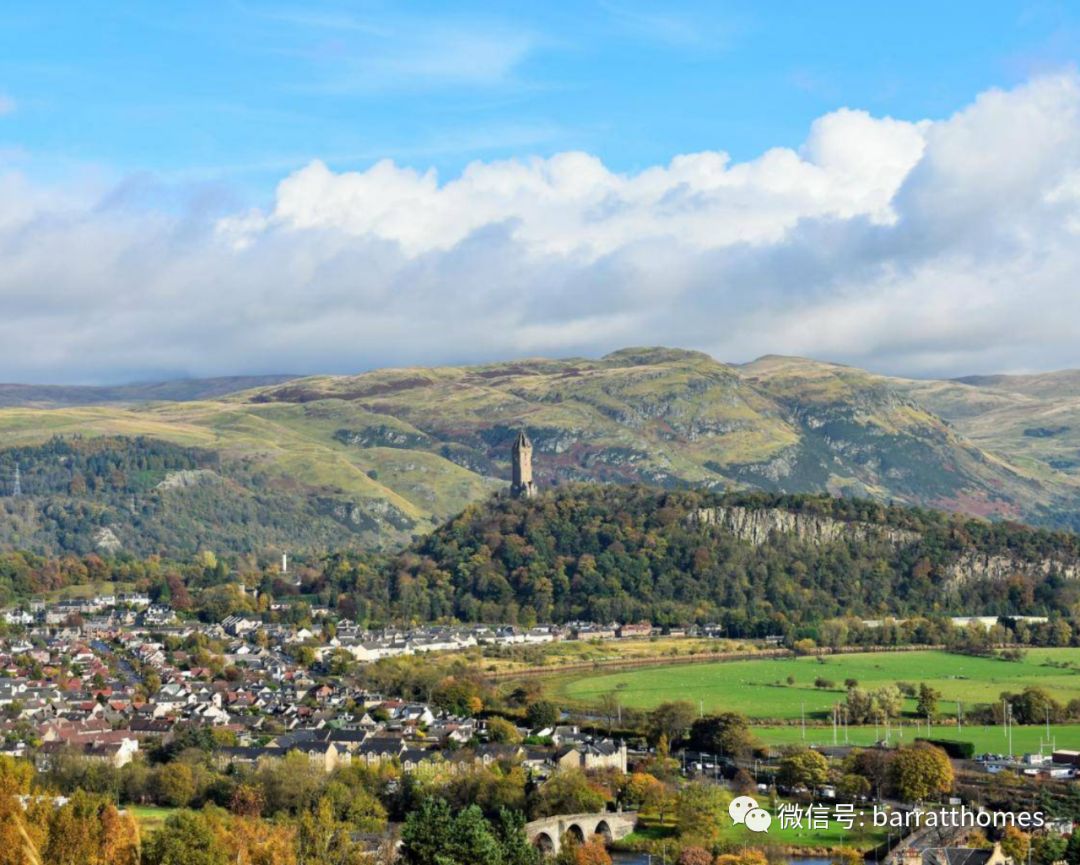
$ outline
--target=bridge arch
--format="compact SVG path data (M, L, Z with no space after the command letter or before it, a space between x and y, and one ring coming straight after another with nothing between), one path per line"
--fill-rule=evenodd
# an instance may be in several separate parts
M601 812L597 813L557 815L538 819L526 824L525 829L529 841L546 856L555 856L560 852L562 843L567 836L573 837L579 843L598 835L607 843L621 839L633 831L637 821L637 814L633 812Z
M538 833L533 841L534 846L539 850L542 856L554 856L557 852L556 842L547 831L542 831Z

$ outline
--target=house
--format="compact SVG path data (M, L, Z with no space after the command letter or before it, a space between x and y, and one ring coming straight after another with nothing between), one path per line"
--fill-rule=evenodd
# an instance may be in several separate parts
M927 848L918 858L920 865L1005 865L1013 860L1005 856L999 844L995 844L993 848L937 847ZM917 856L919 851L905 851L904 861L906 865L909 852L914 852Z
M558 768L578 768L585 770L615 768L624 773L627 771L627 750L624 743L606 739L596 742L581 742L564 746L555 751L554 762Z
M330 773L340 766L345 766L351 764L352 754L344 748L340 752L336 745L332 742L311 741L311 742L302 743L288 749L290 752L295 751L305 754L313 766L320 767L325 773Z
M35 759L35 765L39 771L48 771L57 756L66 753L71 753L89 759L104 761L115 768L120 768L130 762L138 750L138 740L123 737L118 741L92 741L80 742L52 741L43 743L38 750Z
M388 737L372 736L362 743L354 752L354 757L370 766L377 765L390 760L399 759L407 749L403 739L395 737Z

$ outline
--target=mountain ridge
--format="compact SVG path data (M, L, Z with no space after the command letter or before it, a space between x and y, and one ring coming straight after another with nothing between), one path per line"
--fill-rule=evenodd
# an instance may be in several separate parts
M12 449L41 448L55 436L125 440L141 437L196 449L244 496L289 520L304 512L317 533L281 526L272 543L303 548L328 542L382 548L401 545L508 483L510 442L525 426L534 442L536 479L542 487L577 481L640 483L667 488L762 489L778 493L813 492L873 498L1056 527L1075 527L1080 493L1080 398L1052 393L1037 397L954 381L893 378L846 365L771 354L745 364L725 364L701 352L661 347L628 347L598 358L531 358L468 366L392 368L356 374L291 377L205 398L44 408L37 406L0 406L0 502L11 491ZM139 549L139 531L121 509L101 517L127 549ZM269 541L237 525L235 539L216 531L214 543L246 551ZM48 503L71 506L73 494L52 486ZM158 491L165 498L211 494L196 488ZM39 536L36 543L61 549L59 539ZM36 495L29 477L24 495Z

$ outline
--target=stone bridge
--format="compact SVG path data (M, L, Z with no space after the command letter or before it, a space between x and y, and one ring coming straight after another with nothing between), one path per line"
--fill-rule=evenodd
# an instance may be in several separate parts
M579 841L584 841L595 835L602 836L606 842L622 839L632 832L637 822L637 812L592 813L554 816L529 822L525 827L528 839L546 856L558 855L562 838L568 833Z

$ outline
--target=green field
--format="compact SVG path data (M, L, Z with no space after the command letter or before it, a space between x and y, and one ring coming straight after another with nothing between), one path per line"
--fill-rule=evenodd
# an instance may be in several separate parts
M969 741L973 743L977 753L1008 753L1009 741L1002 726L964 726L959 731L955 725L934 724L930 727L929 738ZM833 745L834 739L832 726L808 726L804 737L800 725L755 725L754 732L762 741L773 745L796 744L819 745ZM1014 726L1012 732L1012 751L1017 754L1036 752L1047 742L1046 728L1041 725L1031 726ZM839 744L869 745L885 739L885 727L859 726L848 728L846 739L843 729L838 731L835 741ZM1080 724L1051 725L1051 743L1058 748L1080 750ZM889 743L910 743L917 737L927 737L927 725L909 719L898 725L891 725L889 732Z
M996 701L1002 691L1019 691L1031 683L1045 688L1063 703L1080 696L1080 648L1029 650L1022 661L1016 662L931 651L855 654L823 657L822 662L810 657L660 666L600 674L591 672L548 678L547 693L571 706L586 707L597 702L603 694L615 694L623 706L647 710L667 701L688 700L700 704L704 712L737 711L758 719L799 719L804 711L808 719L831 717L831 706L844 699L844 679L855 678L861 687L871 689L901 681L930 684L942 693L941 712L954 712L956 700L969 705ZM835 682L833 689L814 688L818 676ZM906 711L914 712L914 701L908 701ZM794 677L794 684L787 685L788 676Z
M873 827L870 815L862 810L857 812L851 829L833 819L829 819L828 828L811 828L809 817L803 818L801 826L782 825L780 808L787 800L770 801L769 796L757 796L758 802L772 814L774 818L766 836L752 832L743 825L732 824L726 818L720 821L720 841L732 844L744 844L752 846L773 845L784 847L827 848L850 847L866 851L886 841L887 829ZM674 837L676 833L672 819L662 826L654 817L646 815L637 829L619 845L631 849L642 847L645 842Z
M148 833L155 832L176 809L167 807L151 806L126 806L125 810L135 818L144 837Z

